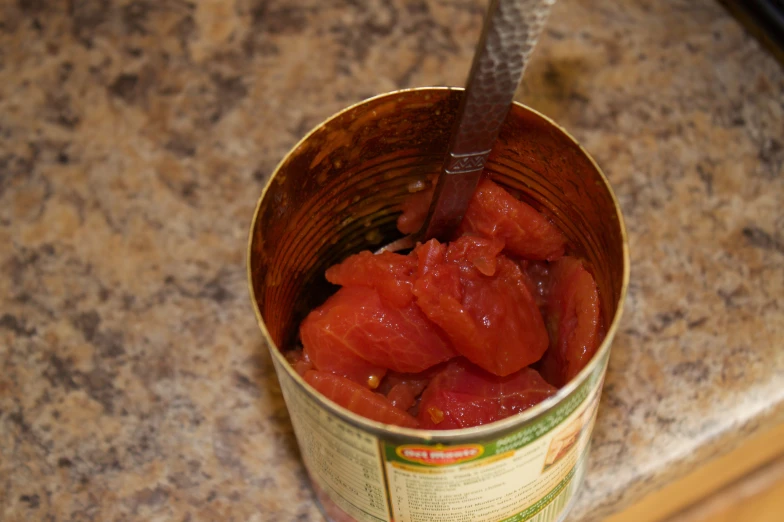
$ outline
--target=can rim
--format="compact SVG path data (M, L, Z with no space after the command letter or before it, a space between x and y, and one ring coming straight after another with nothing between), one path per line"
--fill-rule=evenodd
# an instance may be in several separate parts
M404 93L423 91L465 91L459 87L418 87L392 91L376 95L353 104L332 115L315 126L284 155L270 175L258 199L249 230L246 263L250 297L257 321L271 355L295 382L298 386L316 398L328 409L343 420L373 433L403 437L417 438L423 440L450 443L460 442L464 439L492 438L495 433L501 434L547 413L582 385L609 351L619 326L625 304L630 276L630 259L627 230L619 202L606 175L593 158L572 135L552 119L536 110L516 101L512 104L533 113L557 129L580 149L596 170L610 196L616 211L621 234L623 265L622 282L618 305L612 321L601 345L588 364L554 395L518 414L489 424L467 428L447 430L431 430L408 428L385 424L359 415L331 401L306 382L288 363L279 347L273 342L259 309L253 284L251 265L252 246L258 215L266 194L284 163L317 131L347 112L371 101Z

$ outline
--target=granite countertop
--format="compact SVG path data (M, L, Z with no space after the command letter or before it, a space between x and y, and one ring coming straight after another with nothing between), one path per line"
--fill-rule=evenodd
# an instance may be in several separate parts
M300 460L286 410L248 298L244 260L247 230L258 195L273 166L308 129L342 107L374 94L408 86L463 84L486 3L478 0L402 0L369 2L258 0L75 0L68 2L21 0L0 5L0 456L0 519L7 521L165 520L320 521ZM600 520L784 416L784 70L713 1L561 0L556 6L519 97L559 121L598 159L614 185L628 221L633 269L627 310L613 350L585 487L570 520Z

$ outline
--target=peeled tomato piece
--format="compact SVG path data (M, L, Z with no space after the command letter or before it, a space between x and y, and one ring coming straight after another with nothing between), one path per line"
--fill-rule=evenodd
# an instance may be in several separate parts
M542 310L544 310L545 305L548 300L551 287L550 278L551 263L543 261L534 261L524 260L520 262L521 268L528 281L531 292L534 297L538 307Z
M381 375L388 369L400 372L417 373L457 355L444 333L413 303L406 307L397 307L382 298L375 289L361 286L342 288L306 317L300 329L303 345L317 369L331 371L327 366L342 365L339 359L353 357L367 362L374 375Z
M404 307L410 304L413 299L413 274L417 266L416 258L386 251L375 255L369 251L363 251L357 254L350 256L342 262L327 269L325 276L328 281L334 284L344 286L363 286L376 289L383 298L395 306Z
M546 382L537 371L527 367L505 377L500 377L484 371L463 359L456 359L449 362L443 370L433 378L422 395L417 418L422 429L458 429L487 424L522 412L556 393L557 389Z
M303 357L309 360L313 369L324 371L343 376L372 389L377 388L387 371L385 367L373 364L358 356L341 336L341 330L346 328L345 323L332 326L334 312L330 312L332 305L343 301L336 293L322 305L311 312L300 325L300 336L303 347ZM295 365L295 371L299 371Z
M312 370L305 373L304 380L327 398L353 412L369 419L388 424L411 428L418 428L418 420L406 412L397 408L384 396L374 392L353 381L331 373Z
M404 410L409 410L414 404L434 375L440 372L443 368L443 364L432 367L422 372L416 373L409 373L389 372L383 380L377 391L383 394L397 407Z
M419 262L414 288L416 303L429 319L441 327L459 353L487 371L500 376L509 375L539 360L548 346L548 338L543 319L520 268L517 264L499 253L502 244L495 240L478 237L464 236L448 245L431 240L415 249Z
M403 201L402 208L402 212L397 221L397 227L400 232L404 234L410 234L418 231L422 226L428 212L435 189L431 188L410 195Z
M288 363L291 365L295 372L302 376L309 370L314 369L314 366L308 355L301 349L291 350L285 353L285 357Z
M549 275L550 287L546 294L545 314L550 335L550 345L538 366L544 378L553 385L560 387L566 384L584 368L596 352L604 337L598 289L592 275L578 259L566 256L552 264Z
M535 260L555 260L563 255L566 243L566 239L557 227L531 206L515 198L500 186L487 179L481 179L470 202L457 234L472 233L504 241L506 251L523 258Z
M315 369L329 372L346 377L371 389L375 389L387 373L387 369L370 363L359 357L341 343L326 341L304 341L310 338L309 329L315 337L319 335L318 327L309 324L300 330L304 343L308 342L303 351L305 357L311 361L311 368L305 369ZM299 373L302 366L293 368Z

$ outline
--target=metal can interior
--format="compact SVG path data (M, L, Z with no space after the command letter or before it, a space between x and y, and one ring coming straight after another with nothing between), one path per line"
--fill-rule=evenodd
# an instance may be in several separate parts
M250 232L248 255L248 274L253 305L280 378L301 389L320 406L350 424L383 439L404 442L452 443L490 440L536 420L561 403L592 376L601 381L624 300L629 275L628 246L620 209L608 182L594 161L571 136L548 118L520 104L513 105L486 166L485 175L550 218L568 238L568 252L585 260L597 281L607 336L591 363L554 397L515 417L477 428L439 432L391 427L364 419L324 399L291 370L281 353L295 344L298 325L303 317L335 290L323 277L326 268L361 250L376 248L402 236L395 227L403 200L439 173L463 89L447 88L422 88L383 94L348 108L319 125L297 144L275 169L259 201Z

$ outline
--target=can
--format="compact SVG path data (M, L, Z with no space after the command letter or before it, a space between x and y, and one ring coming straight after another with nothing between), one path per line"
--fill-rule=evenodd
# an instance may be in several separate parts
M606 177L588 153L558 124L522 104L514 103L486 165L484 174L549 217L567 237L572 251L588 264L597 282L607 336L589 364L555 395L518 415L487 425L458 430L429 431L390 426L361 417L329 401L311 387L290 367L281 351L294 346L300 320L334 290L323 278L326 268L361 250L374 249L401 236L395 225L404 199L439 173L463 89L445 87L410 89L379 95L345 109L313 129L283 159L272 174L260 198L252 221L248 250L248 273L252 303L272 358L304 462L323 512L329 521L388 522L469 522L524 521L550 522L563 519L581 483L613 337L618 327L629 278L628 242L620 208Z

